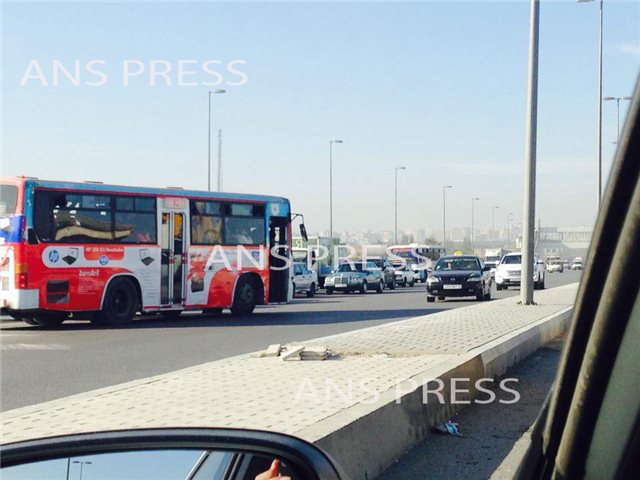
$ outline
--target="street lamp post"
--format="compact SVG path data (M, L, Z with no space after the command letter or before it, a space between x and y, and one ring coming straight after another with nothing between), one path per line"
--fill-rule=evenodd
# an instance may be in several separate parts
M527 112L525 174L523 212L521 280L520 305L533 305L533 280L535 208L536 172L537 138L537 109L538 87L538 57L539 35L539 0L531 0L529 60L528 80Z
M473 197L471 200L471 227L470 238L472 254L474 253L474 242L475 238L474 231L474 202L481 199L478 197Z
M598 92L598 109L597 142L597 157L598 161L597 170L597 192L598 194L597 201L598 211L600 206L602 193L602 97L603 75L603 0L599 0L599 71ZM598 0L577 0L578 3L586 3L596 1Z
M338 144L342 144L343 140L334 139L336 140L330 140L329 144L330 144L329 168L330 186L329 190L330 190L329 194L330 206L329 210L330 216L329 236L331 240L333 237L333 227L332 206L333 202L332 177L332 164L333 154L332 152L334 143Z
M513 215L513 212L509 212L507 216L507 248L510 248L511 237L510 239L511 220Z
M500 208L498 207L500 206L493 206L492 209L492 230L491 228L492 234L492 245L495 249L495 241L496 237L495 226L495 210Z
M615 97L609 96L602 99L605 101L611 101L615 100L616 101L617 111L617 133L616 142L619 142L620 138L620 102L621 100L625 100L629 101L632 100L632 97L624 96L626 97Z
M447 186L443 186L443 249L446 253L446 190L454 187L450 185L445 185Z
M400 170L404 170L407 168L403 166L401 167L395 167L395 243L398 244L398 171Z
M93 463L90 461L73 461L74 464L80 464L80 473L79 480L82 480L83 476L83 467L85 464L90 465Z
M222 94L227 91L223 89L217 89L212 91L208 91L208 172L207 181L208 191L211 191L211 134L212 114L212 110L211 105L212 95L218 94ZM220 182L220 177L217 181Z

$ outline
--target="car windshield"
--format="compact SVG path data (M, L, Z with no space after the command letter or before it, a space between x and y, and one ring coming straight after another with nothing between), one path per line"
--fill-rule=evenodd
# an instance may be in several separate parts
M498 262L500 259L500 257L498 256L489 256L485 258L485 262Z
M366 266L361 263L345 263L341 265L340 265L338 269L338 272L361 272L367 269Z
M16 210L18 197L18 187L11 185L0 184L0 215L7 215L14 214Z
M521 255L508 255L503 258L501 263L504 264L521 264Z
M461 270L463 271L478 270L480 267L477 259L473 258L465 257L454 257L452 258L441 258L437 263L435 269L437 271L457 271Z

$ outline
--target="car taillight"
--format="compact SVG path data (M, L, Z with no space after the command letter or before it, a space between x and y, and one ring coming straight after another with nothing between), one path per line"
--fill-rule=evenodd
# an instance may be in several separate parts
M28 289L28 265L24 263L20 263L15 265L15 285L17 289Z

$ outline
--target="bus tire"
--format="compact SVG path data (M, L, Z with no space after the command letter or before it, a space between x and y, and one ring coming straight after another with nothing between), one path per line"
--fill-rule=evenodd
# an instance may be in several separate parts
M124 277L116 277L109 284L102 308L92 317L92 323L99 325L119 326L127 324L131 322L138 308L139 302L139 297L137 288L135 284L130 278Z
M253 281L245 277L240 277L237 283L234 295L233 306L232 304L231 311L234 316L239 316L248 315L252 313L257 303L257 290Z
M35 314L21 318L29 325L37 326L45 328L57 328L68 318L68 314L64 312L49 312L47 313L43 313Z
M309 290L307 291L306 296L310 298L314 297L316 290L316 288L315 283L312 283Z

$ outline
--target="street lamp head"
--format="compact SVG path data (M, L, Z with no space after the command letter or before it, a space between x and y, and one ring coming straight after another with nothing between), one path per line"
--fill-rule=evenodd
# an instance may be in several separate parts
M616 100L617 99L616 97L608 96L606 97L604 97L603 100L606 101Z
M343 140L336 139L334 140L330 140L330 144L331 143L341 144L344 143Z
M446 185L442 187L448 189L453 188L453 186L451 185Z
M577 0L577 3L587 3L595 1L596 0Z
M480 198L478 197L473 197L472 200L480 200Z
M400 167L396 167L397 170L406 170L406 167L402 166Z
M210 93L215 94L219 94L226 93L226 90L224 89L215 89L217 90L210 91Z

